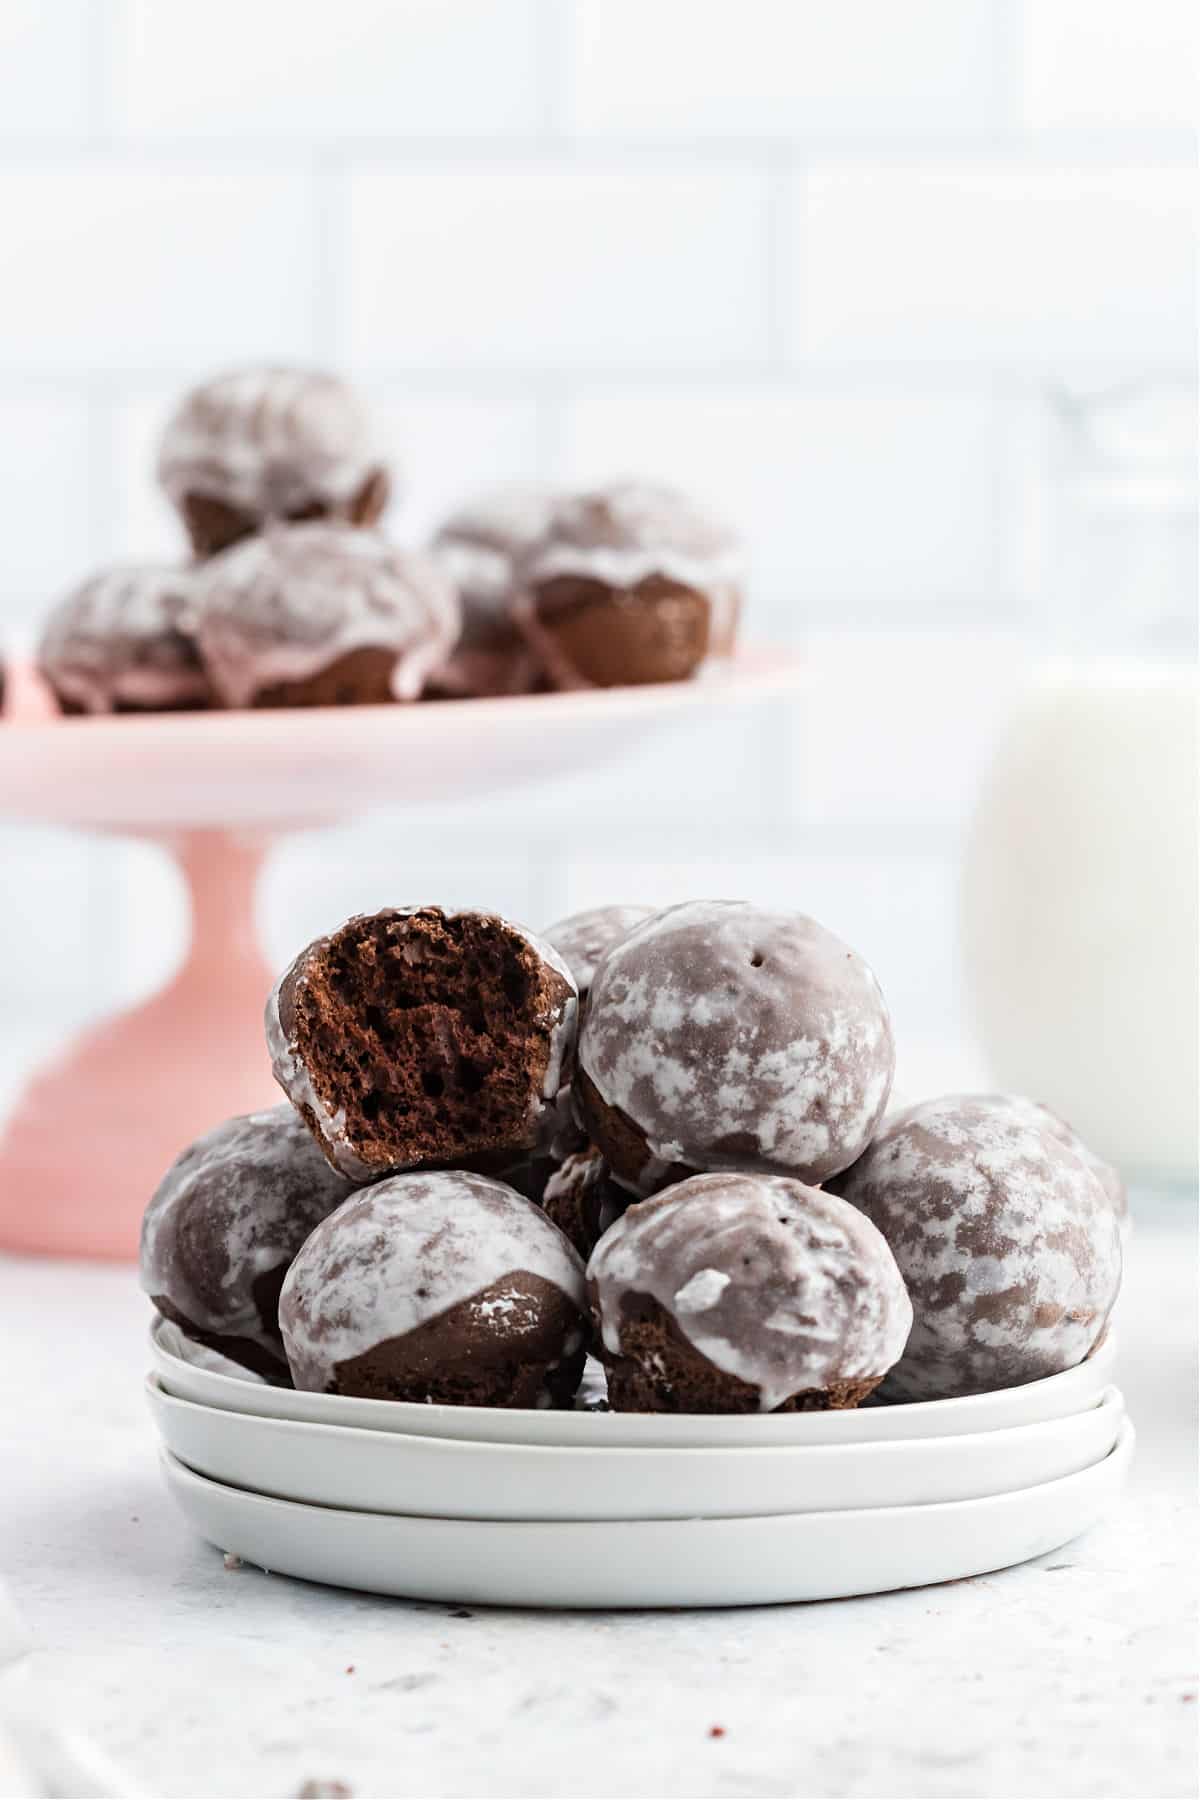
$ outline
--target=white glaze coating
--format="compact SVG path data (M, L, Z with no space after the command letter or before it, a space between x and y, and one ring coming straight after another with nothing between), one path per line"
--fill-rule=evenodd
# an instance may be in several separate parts
M733 532L687 496L664 483L626 479L594 491L562 497L541 543L530 550L522 570L524 588L531 589L562 575L585 577L615 588L628 588L653 575L662 575L703 592L739 582L742 571L742 546Z
M38 650L38 666L56 690L91 713L108 713L119 703L148 707L203 703L210 695L210 683L199 662L194 642L195 577L192 571L163 565L130 563L100 571L75 588L54 608L45 625Z
M558 949L570 967L582 1001L589 991L598 965L607 951L652 915L654 908L636 904L613 904L584 911L563 919L546 928L545 939Z
M476 697L530 692L536 686L541 670L536 656L512 617L513 577L511 559L496 549L455 541L433 542L429 554L457 592L462 610L461 634L443 663L430 675L430 688L447 697Z
M832 1195L783 1177L743 1174L699 1175L628 1211L609 1230L589 1259L587 1275L594 1285L604 1346L612 1356L621 1356L622 1301L626 1295L649 1294L673 1318L686 1339L712 1366L759 1389L760 1409L769 1412L797 1393L881 1376L899 1359L912 1323L912 1310L893 1256L880 1233L855 1209Z
M524 1273L541 1277L558 1288L584 1316L587 1297L581 1260L540 1209L498 1181L464 1171L411 1173L392 1177L354 1196L314 1230L286 1276L280 1302L280 1320L289 1363L297 1387L312 1391L326 1390L339 1365L471 1301L508 1276ZM507 1301L503 1291L480 1301L480 1317L502 1319ZM528 1304L514 1295L510 1306Z
M547 1179L543 1193L543 1199L548 1211L552 1203L559 1200L575 1200L606 1184L610 1180L608 1170L601 1153L592 1146L585 1146L566 1155L558 1167ZM625 1208L612 1206L605 1200L601 1206L599 1234L603 1233Z
M262 1374L234 1361L188 1335L175 1322L164 1317L158 1317L153 1328L155 1341L162 1351L192 1366L233 1379L242 1380L258 1385L270 1385Z
M289 1262L313 1227L347 1197L351 1185L330 1167L292 1106L285 1105L228 1120L189 1145L165 1174L143 1216L140 1258L142 1288L150 1295L164 1297L197 1329L232 1338L245 1338L279 1355L278 1335L264 1330L254 1291L255 1280Z
M513 482L483 490L459 507L443 523L436 534L435 543L467 546L494 551L509 563L526 552L542 539L550 528L558 500L555 491L543 483Z
M991 1095L983 1097L996 1104L1007 1104L1071 1148L1097 1177L1119 1220L1123 1235L1127 1235L1130 1227L1126 1186L1119 1170L1091 1149L1068 1122L1042 1103L1024 1096L1012 1095Z
M374 1178L374 1171L358 1157L346 1136L344 1110L327 1108L314 1084L308 1070L283 1025L280 1006L282 984L314 946L309 946L285 971L268 996L264 1014L265 1041L274 1077L300 1116L301 1109L307 1110L324 1154L331 1165L350 1181L367 1182Z
M462 604L462 633L444 666L435 673L432 684L449 695L488 695L531 691L541 673L538 660L513 619L515 565L547 531L554 503L554 491L538 483L514 483L483 491L454 512L440 527L429 549L457 590Z
M278 367L253 367L226 372L188 392L166 425L159 448L158 479L177 506L188 493L212 497L260 519L281 519L313 503L336 508L350 501L378 465L367 416L354 390L337 376L316 370Z
M493 634L499 624L506 623L512 587L512 567L510 559L502 552L487 546L448 540L434 542L430 547L430 554L459 592L463 607L464 636L479 637L486 633Z
M247 707L258 692L279 683L307 680L353 650L372 647L396 653L391 688L397 700L416 699L428 675L456 640L460 619L457 595L445 576L426 556L394 548L378 533L334 523L322 522L273 527L210 559L197 574L197 634L202 657L228 706Z
M296 1108L308 1107L328 1159L351 1180L375 1179L378 1173L359 1158L346 1134L346 1120L342 1109L332 1110L321 1097L293 1039L285 1029L281 1015L281 997L284 989L312 953L329 941L326 937L306 946L283 973L267 999L264 1020L266 1042L275 1078ZM559 952L527 929L497 915L488 915L526 941L541 959L569 982L569 992L557 1016L542 1021L548 1028L549 1056L540 1091L532 1096L527 1123L531 1145L554 1139L567 1117L567 1089L572 1068L577 1026L578 1002L571 970ZM388 918L408 918L424 909L419 905L385 909ZM378 915L355 915L337 929L343 931L359 927ZM447 919L475 916L468 911L441 910Z
M1096 1176L1062 1137L1047 1129L1030 1108L1013 1105L1008 1097L950 1096L916 1105L891 1123L837 1185L841 1193L875 1222L890 1244L913 1298L915 1324L904 1357L888 1378L886 1393L900 1400L926 1400L1016 1385L1076 1366L1098 1341L1118 1291L1122 1266L1118 1219Z
M579 1064L606 1106L618 1108L645 1135L648 1157L640 1174L622 1167L619 1178L636 1191L650 1192L673 1165L698 1170L754 1168L817 1182L848 1166L868 1144L886 1105L895 1065L891 1026L876 977L864 961L813 919L730 901L696 901L658 912L608 952L594 979L579 1046ZM588 1113L590 1133L608 1151L599 1119Z
M712 585L733 579L725 563L712 563L666 548L618 548L551 543L534 554L524 568L525 586L533 590L563 576L589 579L612 589L627 590L657 574L687 587L706 594Z

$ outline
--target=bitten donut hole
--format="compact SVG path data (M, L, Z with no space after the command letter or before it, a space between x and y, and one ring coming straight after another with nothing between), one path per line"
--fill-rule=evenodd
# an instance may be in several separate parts
M344 1116L346 1132L370 1167L395 1167L523 1142L549 1056L544 1014L551 1000L546 983L556 979L523 937L499 920L476 915L449 917L432 910L351 921L330 939L311 966L297 1010L297 1042L324 1106Z

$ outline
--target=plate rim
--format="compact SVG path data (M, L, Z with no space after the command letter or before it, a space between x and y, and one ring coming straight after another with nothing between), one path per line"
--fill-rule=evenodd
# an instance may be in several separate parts
M926 1446L953 1447L964 1454L984 1440L1012 1440L1015 1435L1050 1435L1072 1420L1111 1410L1121 1417L1128 1417L1123 1391L1116 1382L1109 1382L1075 1412L1064 1417L1035 1419L968 1433L826 1443L806 1443L702 1445L558 1444L440 1436L410 1432L382 1432L366 1427L239 1412L191 1400L166 1390L155 1370L146 1371L143 1384L151 1410L161 1406L188 1414L215 1414L222 1418L254 1422L234 1429L267 1428L269 1433L302 1438L314 1433L341 1442L347 1439L382 1444L411 1445L447 1459L515 1453L532 1464L549 1458L582 1457L597 1453L634 1466L641 1460L702 1464L711 1459L788 1459L818 1455L835 1461L838 1452L893 1459Z
M837 1521L900 1527L906 1518L919 1514L925 1523L969 1508L976 1515L1013 1506L1032 1493L1051 1498L1051 1491L1087 1481L1109 1465L1119 1464L1118 1473L1129 1469L1138 1438L1130 1415L1125 1413L1112 1449L1082 1470L1042 1483L968 1500L941 1501L895 1507L843 1508L807 1513L748 1514L735 1517L690 1516L664 1519L582 1520L485 1520L374 1512L282 1499L216 1480L194 1470L161 1444L158 1458L169 1479L214 1490L267 1513L279 1510L359 1525L372 1519L419 1531L423 1528L469 1537L499 1531L511 1538L550 1534L566 1542L572 1537L614 1532L677 1533L703 1528L705 1532L726 1531L736 1538L747 1529L777 1531Z
M39 716L0 709L0 759L9 734L24 751L47 743L84 743L99 730L111 741L138 741L149 733L164 733L166 741L190 742L228 730L230 720L261 739L279 736L282 721L300 716L334 737L347 718L374 731L418 732L418 721L468 716L480 726L494 719L531 720L578 706L593 712L639 713L665 703L673 707L756 692L782 692L799 684L807 676L811 663L802 645L763 643L740 644L729 658L717 660L690 679L535 693L479 696L456 700L364 705L275 708L230 707L138 713ZM40 681L29 659L20 659L20 673Z
M158 1320L152 1320L149 1329L152 1362L164 1364L168 1379L175 1368L185 1371L184 1379L199 1378L204 1384L215 1383L214 1407L293 1423L338 1424L332 1419L305 1419L255 1406L221 1406L219 1396L244 1397L247 1392L261 1398L278 1392L332 1405L346 1402L356 1408L356 1422L346 1421L346 1429L384 1430L395 1435L434 1436L478 1442L530 1443L518 1434L526 1421L544 1424L550 1417L590 1422L566 1435L560 1447L617 1449L621 1445L604 1443L603 1433L617 1434L629 1419L665 1422L667 1434L662 1445L629 1445L633 1448L675 1447L669 1434L672 1424L684 1431L714 1430L726 1441L698 1447L731 1448L777 1447L774 1442L755 1442L754 1431L767 1423L776 1434L784 1421L796 1430L798 1446L804 1446L803 1420L853 1418L857 1423L869 1416L904 1420L961 1416L963 1409L1004 1396L1033 1392L1045 1395L1053 1384L1068 1385L1090 1363L1102 1367L1101 1389L1112 1383L1118 1347L1117 1335L1111 1329L1082 1364L1013 1388L987 1390L984 1394L918 1402L899 1402L879 1407L807 1414L689 1415L624 1414L567 1411L552 1414L545 1410L447 1406L309 1393L303 1390L281 1389L202 1368L165 1350L157 1341ZM500 1415L513 1424L513 1435L498 1438L480 1434L480 1422ZM435 1432L407 1428L435 1420L448 1429ZM856 1442L887 1442L889 1437L866 1434ZM377 1418L378 1426L363 1422Z

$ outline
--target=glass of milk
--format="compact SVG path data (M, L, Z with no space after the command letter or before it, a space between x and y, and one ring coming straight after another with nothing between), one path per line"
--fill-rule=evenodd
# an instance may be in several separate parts
M1197 899L1196 455L1194 391L1184 382L1150 381L1092 394L1059 391L1051 396L1043 607L1049 622L1046 651L1007 730L976 808L964 871L963 940L973 1024L997 1085L1041 1099L1068 1118L1092 1146L1119 1164L1128 1178L1174 1182L1195 1179L1197 1139L1198 904Z

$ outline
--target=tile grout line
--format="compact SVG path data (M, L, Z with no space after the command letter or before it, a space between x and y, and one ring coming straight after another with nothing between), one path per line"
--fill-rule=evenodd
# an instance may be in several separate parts
M357 377L377 385L456 395L490 386L502 397L520 394L539 382L634 386L653 392L704 388L834 392L847 384L879 384L886 388L935 387L955 392L986 388L994 379L1041 375L1062 368L1103 378L1124 378L1134 372L1190 380L1197 365L1181 352L1087 351L1075 356L1049 352L946 359L929 356L826 354L778 367L763 359L733 366L727 362L669 368L658 365L567 363L557 366L429 364L387 365L352 358ZM40 369L0 363L0 390L33 395L43 390L68 389L78 395L124 395L188 378L192 367L172 358L161 365L98 369L55 363Z
M800 160L843 165L944 165L979 159L1001 171L1017 168L1194 168L1195 135L1185 127L1050 127L1033 132L1020 123L994 133L918 137L895 131L869 135L806 133L723 138L686 136L589 138L569 135L558 122L557 109L547 105L544 128L531 133L388 136L329 132L266 135L123 133L114 124L105 12L89 19L89 81L94 122L87 129L43 134L23 130L0 136L0 167L75 160L103 142L117 162L152 167L200 159L214 167L254 165L302 171L316 152L405 172L482 161L491 163L558 162L581 168L609 165L644 173L662 165L689 168L755 168L780 147Z

